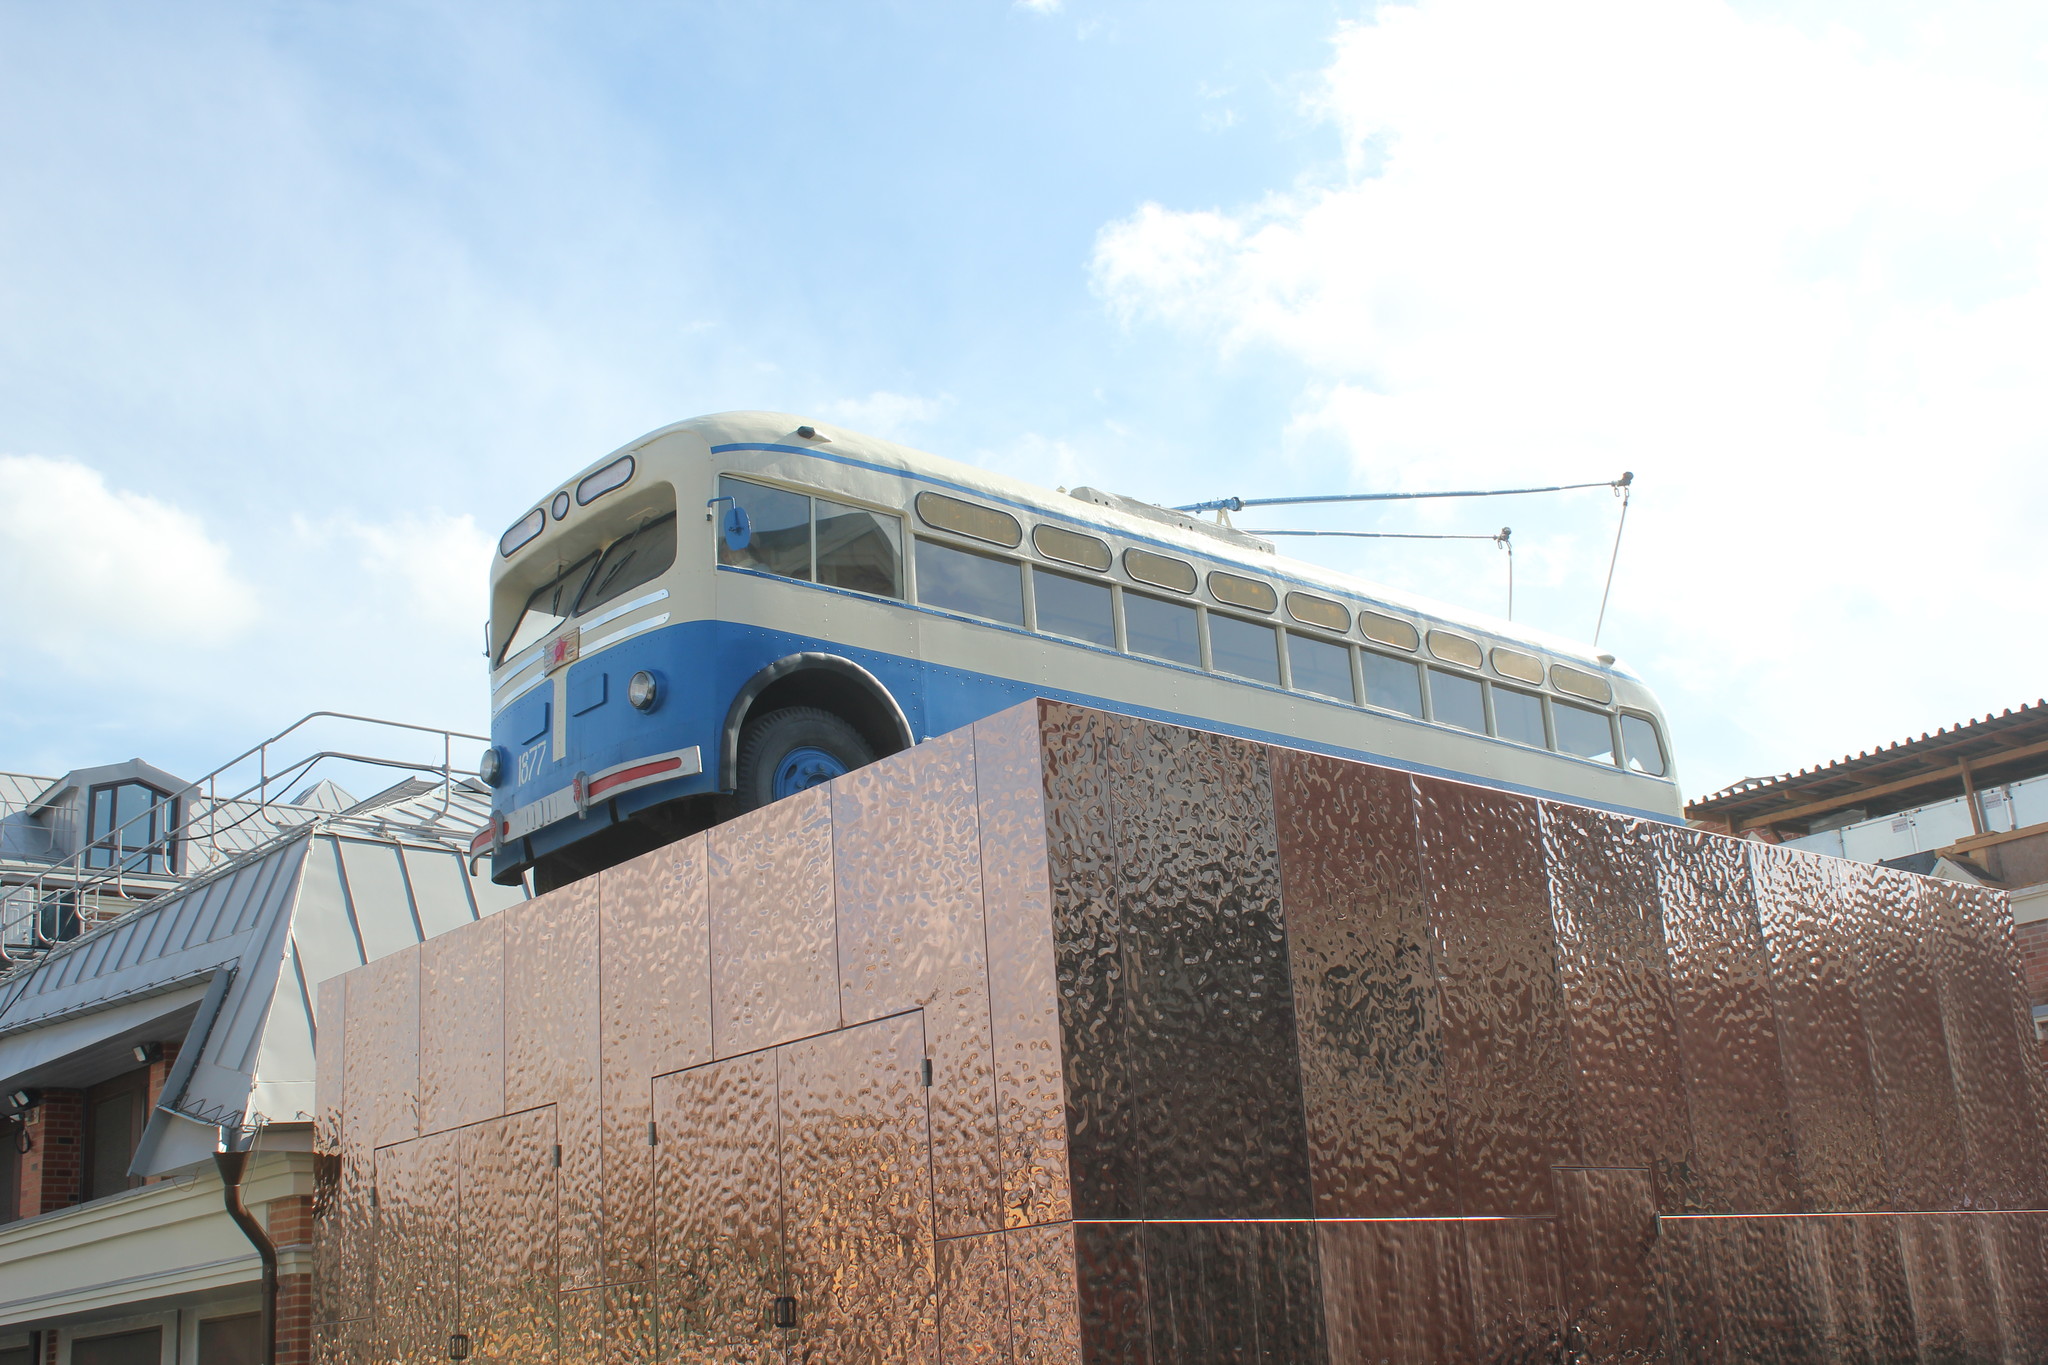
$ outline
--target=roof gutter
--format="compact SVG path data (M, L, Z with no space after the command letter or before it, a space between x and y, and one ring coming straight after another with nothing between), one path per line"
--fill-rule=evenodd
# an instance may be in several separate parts
M264 1229L242 1202L241 1187L249 1152L245 1149L218 1151L213 1157L222 1180L224 1205L227 1212L257 1251L262 1269L261 1329L263 1344L262 1365L277 1365L276 1321L278 1294L278 1259L275 1246Z

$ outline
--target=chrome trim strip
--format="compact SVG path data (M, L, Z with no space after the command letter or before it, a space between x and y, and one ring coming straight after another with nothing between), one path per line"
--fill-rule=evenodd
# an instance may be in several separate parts
M665 624L670 620L670 614L665 612L581 645L581 650L585 656L631 636Z

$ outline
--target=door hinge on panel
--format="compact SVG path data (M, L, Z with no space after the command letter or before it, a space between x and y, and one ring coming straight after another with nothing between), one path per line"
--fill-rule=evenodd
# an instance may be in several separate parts
M773 1323L776 1328L794 1328L798 1323L797 1302L794 1296L782 1295L773 1299Z
M656 1122L650 1120L647 1127L647 1141L650 1146L658 1145L658 1132Z
M934 1079L934 1070L932 1058L926 1057L922 1061L921 1076L923 1086L932 1087Z
M553 1146L552 1153L552 1166L557 1169L561 1168L562 1160L562 1145L558 1143Z

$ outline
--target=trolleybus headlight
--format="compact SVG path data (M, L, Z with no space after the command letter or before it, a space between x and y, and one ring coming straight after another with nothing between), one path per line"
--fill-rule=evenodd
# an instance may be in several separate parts
M478 775L485 784L494 787L498 785L503 775L503 766L501 752L496 746L491 746L484 751L479 760Z
M660 690L656 676L651 672L644 670L634 673L628 683L627 698L631 706L643 712L651 711L659 701Z

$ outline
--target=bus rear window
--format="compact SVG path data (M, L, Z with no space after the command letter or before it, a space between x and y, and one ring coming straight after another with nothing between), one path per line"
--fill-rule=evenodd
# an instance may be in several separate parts
M1038 630L1114 649L1115 645L1114 603L1112 589L1107 583L1076 578L1069 575L1040 570L1033 575Z
M1620 720L1625 756L1630 770L1652 776L1660 777L1666 774L1667 763L1655 723L1645 717L1623 713Z
M617 540L605 550L595 570L578 597L575 610L578 615L621 597L629 591L654 579L673 565L676 551L676 516L670 513Z
M1609 715L1605 712L1557 701L1552 708L1558 748L1562 752L1603 762L1614 761L1613 740Z
M1024 622L1021 564L919 538L915 543L918 600L927 605L1019 626Z
M545 637L567 619L574 603L598 558L594 552L565 569L530 595L498 659L500 664Z
M823 584L885 597L901 597L901 527L898 518L815 498L817 581Z
M1128 651L1195 667L1200 667L1197 609L1189 604L1169 601L1127 591L1123 597Z
M744 513L744 530L736 535L721 513L718 553L718 563L807 581L811 580L810 498L806 495L729 478L720 478L719 495Z

